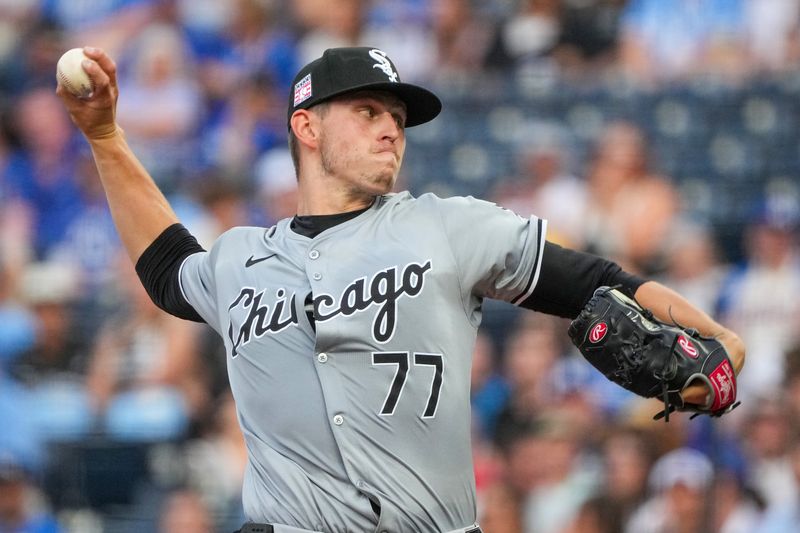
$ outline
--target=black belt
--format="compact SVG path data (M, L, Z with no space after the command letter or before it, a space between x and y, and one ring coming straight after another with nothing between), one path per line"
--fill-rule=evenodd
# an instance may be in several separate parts
M268 524L246 523L240 530L233 533L273 533L274 529L272 525Z
M268 524L247 523L238 531L233 533L274 533L274 529L272 525ZM482 533L481 527L475 527L464 532L467 533Z

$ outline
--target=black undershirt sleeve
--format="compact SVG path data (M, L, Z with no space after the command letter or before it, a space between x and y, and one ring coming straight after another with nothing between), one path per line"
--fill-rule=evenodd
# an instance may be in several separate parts
M632 297L636 291L646 280L625 271L616 263L594 255L565 248L550 242L545 242L538 283L531 296L519 304L522 307L567 318L575 318L599 286L619 286L623 292Z
M165 229L148 247L142 254L136 264L136 271L143 285L153 302L161 309L177 317L198 322L205 322L195 310L185 299L180 289L179 274L180 268L185 258L195 253L205 251L197 241L182 224L176 223Z

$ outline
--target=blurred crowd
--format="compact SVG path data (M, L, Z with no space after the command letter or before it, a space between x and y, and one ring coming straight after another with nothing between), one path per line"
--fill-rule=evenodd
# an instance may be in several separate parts
M298 68L334 45L380 46L393 58L403 79L438 89L447 110L451 87L518 77L554 76L576 87L597 79L615 79L652 92L709 77L740 90L766 77L796 76L800 62L800 2L793 0L253 0L0 0L0 532L231 532L243 522L240 493L246 455L226 377L225 352L210 328L165 315L149 301L118 241L89 151L54 94L56 60L68 48L89 44L106 49L118 61L120 93L118 119L134 149L188 227L205 246L232 225L268 225L295 212L295 176L286 145L287 86ZM620 120L593 126L590 150L578 161L563 138L544 136L519 144L514 175L500 176L487 187L490 199L525 216L535 214L550 221L550 240L610 257L632 271L662 281L738 332L748 345L748 361L740 383L741 407L722 419L671 417L669 425L651 420L660 407L624 392L595 372L568 343L565 321L488 301L472 372L475 468L481 525L487 533L786 533L800 530L800 269L798 250L800 168L752 201L733 262L707 220L688 215L686 191L654 165L646 132L635 120ZM436 176L400 176L419 195ZM800 146L795 115L791 150Z

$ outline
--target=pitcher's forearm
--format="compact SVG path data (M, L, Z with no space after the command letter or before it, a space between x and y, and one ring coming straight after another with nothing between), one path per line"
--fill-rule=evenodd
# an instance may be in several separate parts
M635 295L638 302L643 306L651 310L657 319L669 323L677 323L683 326L695 328L702 335L716 338L725 348L730 358L737 376L743 367L745 359L745 346L741 339L732 331L722 326L701 310L694 306L679 294L660 284L650 281L640 286ZM704 404L709 390L705 384L695 383L682 392L683 399L687 402L697 404Z
M103 187L105 191L112 216L119 235L131 259L135 263L146 248L169 226L178 222L178 218L149 174L133 153L127 143L121 129L117 128L116 132L100 139L91 139L90 143Z
M704 312L690 303L682 296L661 284L651 281L640 286L635 295L641 305L651 310L656 318L664 322L678 324L696 329L701 335L715 338L721 342L726 349L737 374L739 373L743 366L745 358L745 346L741 339L732 331L718 323Z

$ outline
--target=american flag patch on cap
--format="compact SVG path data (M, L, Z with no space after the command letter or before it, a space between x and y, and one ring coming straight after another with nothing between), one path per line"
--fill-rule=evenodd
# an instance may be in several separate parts
M296 83L294 89L294 107L305 101L309 99L312 95L312 88L311 75L310 73Z

